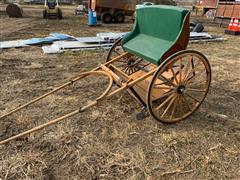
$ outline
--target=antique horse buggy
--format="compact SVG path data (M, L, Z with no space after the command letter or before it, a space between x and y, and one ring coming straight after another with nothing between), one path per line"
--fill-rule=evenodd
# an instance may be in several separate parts
M84 111L102 102L105 98L110 97L124 90L128 90L132 96L148 109L153 118L164 123L174 123L185 119L198 109L205 98L208 92L211 80L211 72L210 65L206 57L199 52L192 50L186 50L189 38L189 26L190 12L182 8L170 6L153 5L137 9L136 18L132 31L114 44L108 54L107 61L90 71L81 73L66 83L41 96L36 98L21 106L16 108L0 117L1 119L34 103L88 76L94 75L107 77L109 81L107 88L99 97L83 106L61 117L51 120L46 123L1 141L0 145L20 137L41 129Z

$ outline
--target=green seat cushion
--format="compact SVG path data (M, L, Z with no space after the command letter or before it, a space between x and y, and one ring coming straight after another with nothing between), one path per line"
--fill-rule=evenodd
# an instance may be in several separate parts
M146 60L154 64L159 64L160 57L162 57L165 52L170 48L173 43L172 41L168 41L163 39L161 39L151 36L143 34L139 34L133 38L127 43L125 43L123 47L124 47L125 51L126 51L137 56L141 57Z
M189 11L185 9L173 6L154 5L152 6L148 6L137 9L136 14L136 19L134 28L130 34L123 38L123 49L130 53L141 57L155 64L159 65L161 58L174 44L178 38L182 31L183 27L183 22L185 17Z

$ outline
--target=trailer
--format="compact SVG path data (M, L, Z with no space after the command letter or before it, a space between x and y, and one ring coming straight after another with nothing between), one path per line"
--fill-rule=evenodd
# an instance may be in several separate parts
M88 3L88 9L93 10L91 11L96 11L98 16L98 19L100 19L105 23L109 23L114 22L119 23L123 23L125 19L125 16L133 16L135 12L136 6L138 4L142 4L146 1L142 0L89 0ZM155 4L175 5L177 4L172 0L147 0L147 2L151 2Z
M89 9L90 9L97 12L98 16L98 18L102 20L105 23L115 22L119 23L123 23L125 19L125 15L133 16L132 15L134 14L136 3L137 5L137 0L125 0L115 1L113 4L113 1L109 0L89 0Z

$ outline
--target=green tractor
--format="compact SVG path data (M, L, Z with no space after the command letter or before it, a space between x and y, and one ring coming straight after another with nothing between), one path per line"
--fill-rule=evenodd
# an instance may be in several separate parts
M43 17L44 18L53 18L62 19L62 12L59 5L59 1L57 0L45 0L44 4Z

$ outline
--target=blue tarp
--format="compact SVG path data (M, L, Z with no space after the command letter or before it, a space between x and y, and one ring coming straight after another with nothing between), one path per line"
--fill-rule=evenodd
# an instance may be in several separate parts
M32 45L43 44L47 44L52 43L57 40L59 39L52 37L47 37L45 38L34 38L27 40L26 40L25 44L28 45Z
M54 42L54 41L63 40L77 40L74 37L66 34L54 33L49 34L51 35L51 36L44 38L34 38L27 40L26 40L25 44L28 45L46 44L50 44Z
M50 35L59 39L60 40L76 40L76 38L67 34L53 33L50 34Z

